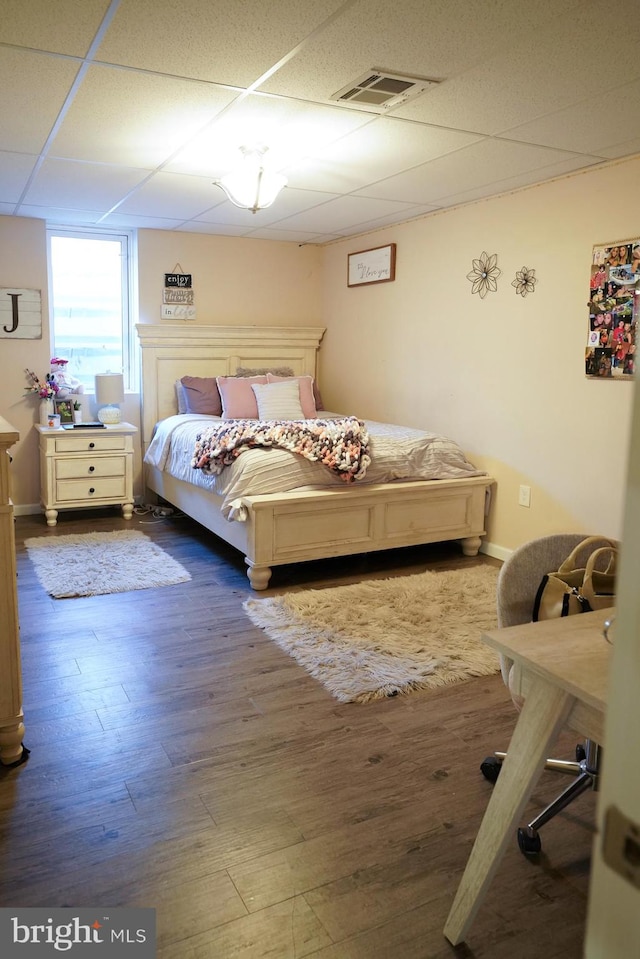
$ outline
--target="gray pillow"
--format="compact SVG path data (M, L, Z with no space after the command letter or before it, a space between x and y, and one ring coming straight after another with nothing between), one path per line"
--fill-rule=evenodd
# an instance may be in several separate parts
M260 368L252 368L238 367L236 370L236 376L243 377L248 377L262 375L266 375L268 372L274 374L272 375L289 377L295 375L293 369L289 367L284 366L280 367L272 367L268 368L264 367Z
M185 413L197 413L218 416L222 416L222 403L215 376L210 378L189 376L188 375L181 378L186 408Z

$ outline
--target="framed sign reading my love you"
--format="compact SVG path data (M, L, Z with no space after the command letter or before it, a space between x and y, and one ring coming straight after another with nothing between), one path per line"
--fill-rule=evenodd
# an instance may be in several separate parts
M391 281L395 280L396 244L392 243L385 246L348 254L348 286L351 287Z

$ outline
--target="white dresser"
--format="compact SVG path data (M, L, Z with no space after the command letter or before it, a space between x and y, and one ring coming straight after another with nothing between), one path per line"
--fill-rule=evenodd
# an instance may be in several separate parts
M48 526L56 526L59 509L82 509L94 506L121 505L124 519L130 519L133 511L133 439L138 429L127 422L100 428L51 429L40 425L36 426L40 436L41 497Z

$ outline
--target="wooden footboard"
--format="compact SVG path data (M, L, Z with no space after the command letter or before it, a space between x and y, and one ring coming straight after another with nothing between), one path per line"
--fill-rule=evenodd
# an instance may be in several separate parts
M461 540L463 552L470 557L477 554L484 534L487 495L493 481L486 476L442 481L405 482L315 491L301 491L246 497L240 501L246 512L245 522L225 521L220 510L221 497L148 467L147 482L149 488L245 554L251 586L258 591L267 588L273 566L443 541Z

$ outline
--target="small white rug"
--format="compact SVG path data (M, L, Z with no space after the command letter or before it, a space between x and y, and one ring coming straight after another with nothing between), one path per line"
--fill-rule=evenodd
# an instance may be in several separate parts
M248 617L315 677L341 702L367 702L371 700L448 684L498 672L499 660L496 652L480 641L482 632L497 627L496 600L497 568L486 565L464 569L436 571L333 588L299 591L268 599L247 599L243 605Z
M56 598L100 595L172 585L190 580L191 576L182 566L144 534L136 531L117 531L113 532L26 538L25 545L40 581L49 594Z

